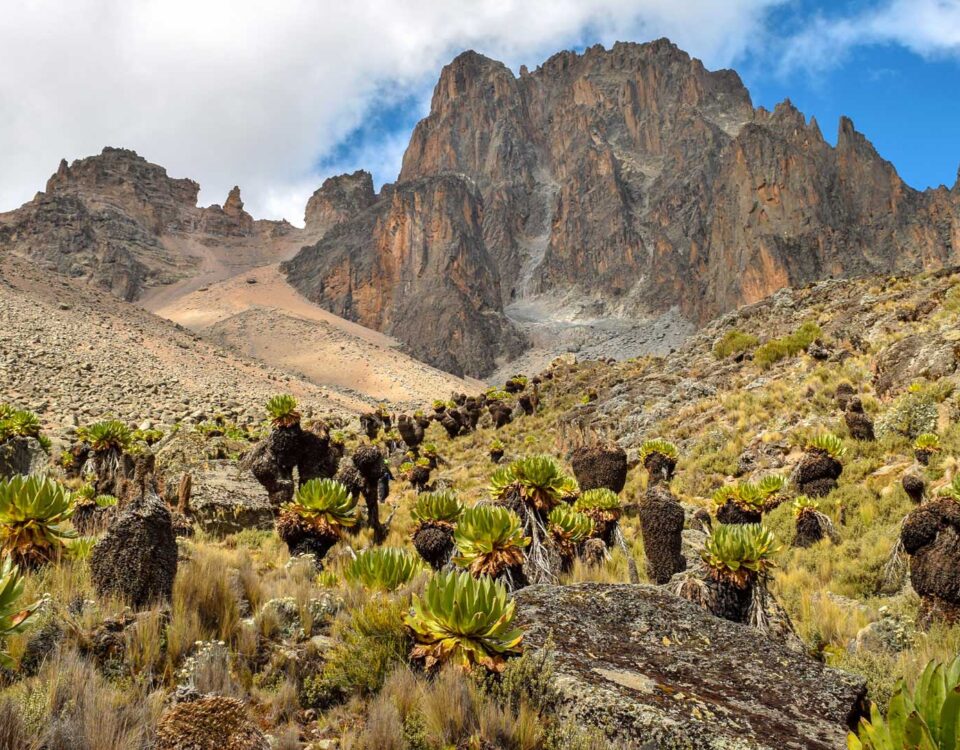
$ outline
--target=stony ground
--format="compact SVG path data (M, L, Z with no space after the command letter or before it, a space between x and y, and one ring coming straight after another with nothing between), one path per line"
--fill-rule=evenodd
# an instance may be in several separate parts
M35 410L49 427L94 421L108 415L140 422L146 420L168 425L182 419L197 421L221 413L240 421L258 421L263 418L262 403L277 392L295 393L307 410L353 412L367 405L360 397L320 385L215 345L185 329L89 287L41 271L23 261L7 257L0 269L0 386L4 400Z

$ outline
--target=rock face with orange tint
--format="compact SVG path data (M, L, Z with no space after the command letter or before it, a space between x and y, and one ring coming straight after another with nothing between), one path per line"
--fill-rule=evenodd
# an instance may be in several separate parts
M312 301L357 323L394 335L418 358L454 373L484 377L530 343L566 346L556 333L582 325L594 332L628 327L644 330L643 346L665 338L649 321L669 318L685 331L727 310L760 300L778 289L824 278L925 270L960 263L960 184L920 192L908 187L847 118L841 118L836 147L787 100L771 111L753 107L748 92L734 71L711 71L666 40L555 54L534 71L511 69L474 52L464 52L443 69L427 116L414 129L397 182L376 192L369 172L330 177L309 199L303 230L284 222L253 220L235 187L221 206L197 207L198 183L168 177L165 170L122 148L62 165L33 201L0 216L0 250L87 282L127 300L153 299L177 288L297 256L282 266L290 283ZM598 355L643 353L618 351L601 336Z
M327 179L314 193L308 201L305 212L305 233L317 240L334 226L352 217L372 205L376 198L372 176L369 172L359 170L353 173L336 176Z
M520 340L501 311L501 292L495 263L488 255L482 235L481 199L474 186L462 177L448 174L439 177L409 181L383 190L374 205L350 220L333 226L316 245L305 248L295 258L282 266L303 294L336 314L390 334L405 342L414 356L455 374L484 372L497 354L519 352Z
M847 118L841 119L836 148L826 143L815 120L809 121L786 100L771 112L755 108L737 73L727 70L712 72L665 39L646 44L619 44L556 54L535 70L514 75L505 65L473 52L465 52L444 68L434 92L430 114L415 127L397 184L339 229L350 241L349 264L328 237L286 266L290 282L311 298L364 324L388 330L434 364L457 366L469 374L485 374L491 367L477 365L476 336L485 336L484 354L507 354L517 338L504 334L512 303L536 297L589 299L592 311L601 316L642 317L677 308L689 320L699 324L723 311L761 299L780 288L827 277L916 270L960 262L960 187L919 192L907 187ZM462 200L435 200L434 181L455 178L474 192L469 208L478 221L461 221ZM398 238L418 238L429 262L398 262ZM451 256L438 263L433 224L453 231L440 240ZM456 289L426 310L421 290ZM457 328L472 320L487 323L468 343ZM458 285L465 277L484 284L465 293ZM424 346L425 339L439 335L443 350ZM456 266L459 277L428 278Z

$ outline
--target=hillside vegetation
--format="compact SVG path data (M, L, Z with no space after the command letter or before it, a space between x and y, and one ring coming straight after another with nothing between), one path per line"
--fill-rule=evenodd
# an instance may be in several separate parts
M476 399L451 395L401 417L382 407L355 422L336 417L311 422L291 396L254 404L263 422L242 429L220 414L201 424L160 424L154 434L107 422L48 436L12 405L2 413L3 471L17 445L31 448L30 468L53 477L27 492L17 479L4 479L0 493L0 546L23 579L6 567L0 591L0 749L215 748L519 749L640 747L601 727L574 720L559 696L551 647L525 650L511 595L529 583L658 583L753 634L865 679L877 727L890 699L928 708L937 701L924 692L934 678L945 683L936 712L955 690L960 628L949 588L960 573L949 524L960 494L960 373L960 272L831 282L783 292L713 322L668 357L612 362L559 359L547 372L514 379ZM190 478L216 457L256 476L274 507L277 527L217 535L202 529L190 501ZM903 519L920 511L944 515L934 545L913 545ZM624 485L582 457L625 448ZM931 596L927 579L947 583L942 596ZM184 464L163 457L199 452ZM25 514L17 503L28 496L37 500ZM383 499L386 466L394 477Z

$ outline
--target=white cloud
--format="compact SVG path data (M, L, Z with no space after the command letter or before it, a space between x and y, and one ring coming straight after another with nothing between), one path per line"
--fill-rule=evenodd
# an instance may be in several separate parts
M813 72L821 72L839 64L850 50L858 46L877 44L892 44L904 47L923 57L960 57L960 0L889 0L850 16L817 16L800 32L786 41L780 67L784 73L803 68Z
M69 160L99 152L104 145L125 146L166 167L172 176L188 176L201 182L203 203L221 202L232 185L240 183L247 206L255 216L285 217L300 222L306 198L332 170L315 169L386 95L428 97L441 66L462 49L472 47L512 65L534 65L559 49L578 44L669 37L713 68L732 64L762 35L766 11L781 0L548 0L276 0L37 0L6 4L0 17L0 210L8 210L31 198L64 156ZM408 133L386 133L355 156L369 160L378 182L394 179Z

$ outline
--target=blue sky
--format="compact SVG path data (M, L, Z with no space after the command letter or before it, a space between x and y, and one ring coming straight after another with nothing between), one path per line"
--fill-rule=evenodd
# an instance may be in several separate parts
M839 116L846 113L912 187L954 185L960 156L960 0L456 0L196 0L33 0L5 6L0 22L0 211L17 207L41 188L62 157L70 160L97 153L106 145L131 147L175 176L198 180L201 204L221 203L232 186L240 184L247 208L258 218L284 218L300 223L307 199L328 175L363 167L373 172L376 184L395 179L412 126L428 111L431 92L443 65L464 49L475 49L518 70L521 63L534 67L558 50L667 37L711 68L732 67L741 74L756 104L770 108L788 96L807 116L816 116L827 141L835 141Z
M815 115L826 140L835 145L840 115L850 116L858 130L867 136L883 157L891 161L907 184L919 189L941 185L954 186L960 164L960 54L927 48L927 57L893 41L878 41L846 48L839 46L829 60L807 66L795 65L782 70L777 64L777 49L750 51L738 67L756 106L772 107L787 97L809 117ZM863 13L882 4L858 2L837 3L812 1L789 4L770 14L770 29L778 36L789 38L807 27L811 17L821 14L826 18Z

